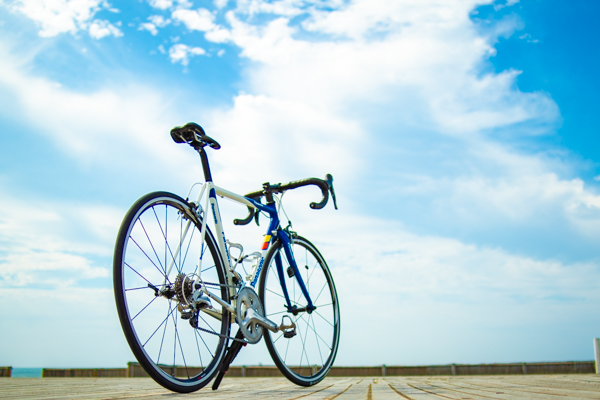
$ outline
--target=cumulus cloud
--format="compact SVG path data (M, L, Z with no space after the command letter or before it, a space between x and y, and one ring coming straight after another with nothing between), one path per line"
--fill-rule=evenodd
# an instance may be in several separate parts
M141 23L138 30L146 30L150 32L155 37L158 33L158 28L162 28L170 24L171 20L159 15L153 15L148 18L149 22Z
M94 19L95 14L102 10L108 10L112 12L118 12L118 10L112 8L106 1L100 0L57 0L53 1L37 0L18 0L11 4L12 10L28 17L41 27L39 35L43 37L52 37L64 33L69 33L74 34L80 31L88 31L91 37L97 39L111 35L117 37L123 34L117 26L106 20Z
M205 32L205 38L209 41L217 43L223 43L231 40L231 33L227 28L220 26L214 23L215 15L208 10L203 8L195 10L181 8L174 11L171 16L174 21L182 22L188 30Z
M107 237L114 235L120 219L114 217L122 212L106 207L89 207L75 204L69 205L47 201L42 205L31 210L23 200L7 195L10 191L3 187L3 194L0 199L4 206L0 213L0 287L7 288L29 287L62 288L78 286L81 281L99 278L106 278L110 275L107 265L99 265L90 260L110 255L112 238ZM87 235L81 233L89 228ZM110 230L110 235L105 232Z
M151 6L151 7L163 10L167 9L173 6L173 1L171 0L150 0L148 1Z
M169 50L169 57L172 63L179 63L185 66L189 64L190 57L195 56L201 55L205 55L206 51L202 48L189 46L184 44L179 43L172 46Z
M183 22L188 29L193 30L204 31L208 31L214 28L214 16L209 10L202 8L197 10L179 9L172 13L172 19Z

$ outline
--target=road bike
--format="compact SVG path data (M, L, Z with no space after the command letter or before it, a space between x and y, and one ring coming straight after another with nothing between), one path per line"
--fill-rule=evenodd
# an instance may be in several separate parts
M337 353L340 335L340 318L338 297L332 276L325 259L313 244L293 231L290 222L284 229L280 222L281 198L286 191L313 184L321 189L322 201L310 203L312 209L323 209L331 196L337 209L332 175L327 174L326 179L310 178L285 184L263 184L262 189L242 196L216 186L213 181L205 148L220 149L219 143L207 135L199 124L189 123L184 126L173 128L170 133L176 143L188 144L200 154L205 180L195 201L166 192L153 192L142 197L128 210L118 233L114 255L114 290L119 319L130 348L145 371L159 384L170 390L183 393L198 390L215 378L212 388L216 390L228 368L243 346L258 343L262 337L275 364L284 376L297 385L310 386L322 381L332 366ZM254 219L258 225L259 214L267 215L269 222L260 251L245 255L242 245L226 240L217 200L220 196L248 207L247 218L234 220L234 225L246 225ZM234 323L238 329L234 337L230 335ZM214 232L210 231L207 220L214 224Z

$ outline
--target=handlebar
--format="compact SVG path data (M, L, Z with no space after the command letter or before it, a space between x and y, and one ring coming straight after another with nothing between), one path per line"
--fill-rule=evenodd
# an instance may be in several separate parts
M309 178L290 182L286 184L279 183L272 185L268 183L263 184L263 190L252 192L244 196L260 202L262 197L266 197L267 203L273 202L273 194L282 193L288 190L310 185L318 186L321 190L323 196L320 202L311 202L309 206L313 209L322 209L328 202L330 193L333 200L335 209L338 210L335 192L333 186L333 178L331 174L326 174L325 179L313 178ZM248 207L249 214L244 220L236 219L233 221L235 225L246 225L254 218L258 225L258 214L254 207Z

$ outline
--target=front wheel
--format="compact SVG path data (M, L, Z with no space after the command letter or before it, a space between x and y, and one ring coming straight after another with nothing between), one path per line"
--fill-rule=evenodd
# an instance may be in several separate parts
M155 381L168 389L178 392L192 392L205 386L215 374L226 349L230 326L230 313L215 302L207 313L206 308L194 314L186 305L193 291L190 278L198 276L225 300L229 302L229 293L226 287L224 268L217 249L216 241L208 229L202 244L201 220L185 201L178 196L164 192L155 192L140 198L127 213L118 234L114 257L114 286L117 309L122 327L132 352L145 370Z
M302 386L310 386L319 382L325 377L332 366L337 352L340 334L340 320L338 299L331 273L324 259L314 245L304 238L297 236L292 239L292 251L306 288L316 309L311 312L300 312L295 315L288 311L280 277L285 283L292 306L301 308L308 306L295 276L289 277L287 270L290 265L280 241L276 242L266 255L260 278L259 298L263 304L266 317L277 322L284 316L288 316L296 325L296 335L290 338L284 336L283 332L273 333L265 329L264 338L271 357L281 372L292 382ZM281 269L278 270L276 259L281 258Z

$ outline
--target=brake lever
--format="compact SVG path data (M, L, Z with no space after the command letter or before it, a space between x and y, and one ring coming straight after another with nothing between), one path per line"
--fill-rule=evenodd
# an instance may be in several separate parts
M326 182L332 198L333 200L335 210L338 210L335 192L333 186L333 178L331 174L326 174L325 181Z

